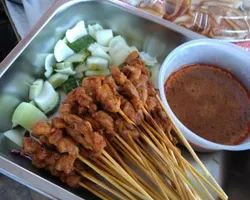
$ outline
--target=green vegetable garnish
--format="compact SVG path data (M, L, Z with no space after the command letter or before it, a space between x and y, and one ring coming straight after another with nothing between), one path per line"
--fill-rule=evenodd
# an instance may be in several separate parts
M68 45L75 53L79 53L79 52L88 48L90 44L94 43L95 42L94 37L93 39L90 35L86 35L73 42L74 43L69 43Z
M81 84L81 80L77 79L73 77L70 77L63 85L64 92L67 94L72 90L80 86Z

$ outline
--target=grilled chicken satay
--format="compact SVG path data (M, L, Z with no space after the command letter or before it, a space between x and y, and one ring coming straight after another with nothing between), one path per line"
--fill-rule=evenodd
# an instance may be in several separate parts
M59 171L66 172L64 173L68 174L72 172L74 163L79 153L79 149L76 144L70 137L66 136L64 136L64 131L65 130L56 128L52 125L45 121L38 121L32 128L32 135L37 138L44 144L50 147L55 147L62 155L58 161L56 166L55 168Z
M81 180L81 177L73 172L67 173L62 172L57 170L58 166L58 165L62 165L61 160L64 155L48 149L37 142L28 137L24 137L23 140L23 147L21 151L22 156L23 155L27 155L31 156L32 160L32 164L39 168L43 168L49 171L54 176L60 177L61 180L66 183L71 187L78 187ZM64 164L67 164L67 160L64 160Z
M159 103L156 97L157 94L152 83L149 82L149 77L150 79L151 74L147 68L146 67L144 63L140 58L138 53L136 52L132 52L128 57L126 60L126 64L123 68L122 71L133 84L136 89L137 89L140 99L145 107L147 107L148 112L152 115L157 123L165 132L169 131L170 125L169 120L166 114Z

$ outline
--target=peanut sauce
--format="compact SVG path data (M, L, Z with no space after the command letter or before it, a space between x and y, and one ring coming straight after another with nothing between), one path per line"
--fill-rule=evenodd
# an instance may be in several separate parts
M231 145L238 144L246 138L250 131L250 99L246 88L229 72L218 67L202 64L195 64L183 68L172 74L165 83L165 92L167 100L172 110L178 119L188 128L193 132L201 137L213 142L222 144Z

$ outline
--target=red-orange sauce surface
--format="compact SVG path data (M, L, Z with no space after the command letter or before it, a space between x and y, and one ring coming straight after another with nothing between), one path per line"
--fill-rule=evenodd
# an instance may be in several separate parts
M246 89L244 87L229 71L223 70L218 67L202 64L197 64L185 67L172 74L165 83L165 92L167 100L172 110L180 121L189 129L201 137L216 143L231 145L241 143L250 131L250 99Z

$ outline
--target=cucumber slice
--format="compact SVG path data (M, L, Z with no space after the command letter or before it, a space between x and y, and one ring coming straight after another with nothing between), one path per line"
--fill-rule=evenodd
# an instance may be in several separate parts
M96 43L91 44L88 48L88 51L92 52L91 53L95 51L96 48L101 48L104 52L108 52L110 49L110 47L106 47L99 44L95 42Z
M90 70L99 70L108 68L108 60L100 57L89 57L86 62L87 66Z
M95 70L97 71L92 70L88 70L85 72L85 76L97 76L106 75L104 76L108 75L112 74L111 73L109 69L104 69L100 70Z
M88 29L89 35L90 35L94 38L96 39L96 32L100 30L103 30L102 26L97 23L97 24L92 25L88 25Z
M58 73L59 73L67 75L74 75L76 73L73 69L73 67L69 67L67 68L56 70L54 70Z
M56 69L59 70L65 69L68 68L73 68L73 64L69 62L64 62L60 63L57 63L56 65Z
M74 53L74 51L65 44L63 40L59 40L56 44L54 48L54 55L56 59L57 62L61 62L63 61L67 58L73 55Z
M101 30L96 32L96 39L98 44L99 42L99 44L104 46L108 46L109 42L113 37L113 31L110 29L104 29L106 30Z
M29 95L29 99L32 100L38 96L41 92L43 88L44 82L42 79L37 79L37 80L33 82L34 83L30 86Z
M92 56L104 58L108 60L110 64L111 62L111 57L104 51L100 48L96 48L92 53Z
M53 75L47 80L53 87L54 88L56 89L57 88L60 86L68 79L69 75L64 74L60 73L57 73Z
M66 36L67 40L71 43L74 42L78 39L88 34L86 29L85 26L85 22L83 21L79 21L73 28L66 31Z
M45 114L50 112L51 111L58 105L59 101L59 95L54 89L52 85L47 81L44 84L44 85L43 89L40 95L34 99L34 100L36 104Z
M80 64L75 68L75 72L78 73L84 72L85 71L89 69L89 68L85 63L81 63L83 64Z
M53 71L53 65L57 64L56 63L56 60L54 54L49 54L46 56L45 63L45 68L46 72L44 74L46 78L48 78L52 75Z
M79 52L87 49L91 44L95 42L95 41L90 35L86 35L73 42L74 43L69 43L68 45L75 53L79 53Z
M110 46L111 48L115 46L116 44L120 42L126 44L127 45L126 41L123 39L125 38L123 38L119 35L120 36L116 36L110 40L109 44L109 48Z
M21 129L12 129L10 130L5 132L4 135L7 138L12 142L19 146L20 147L22 147L22 140L26 131L27 130Z
M15 110L12 117L12 122L13 124L17 124L30 131L33 125L37 122L41 120L48 120L45 114L40 110L36 107L31 104L24 102L20 104L19 105Z
M83 62L89 55L90 57L90 53L87 51L82 51L78 53L73 55L65 60L65 62L69 62L74 63Z
M144 61L147 66L152 66L150 67L156 66L154 65L158 63L158 62L156 58L149 55L148 53L144 52L140 52L140 56L143 61Z

